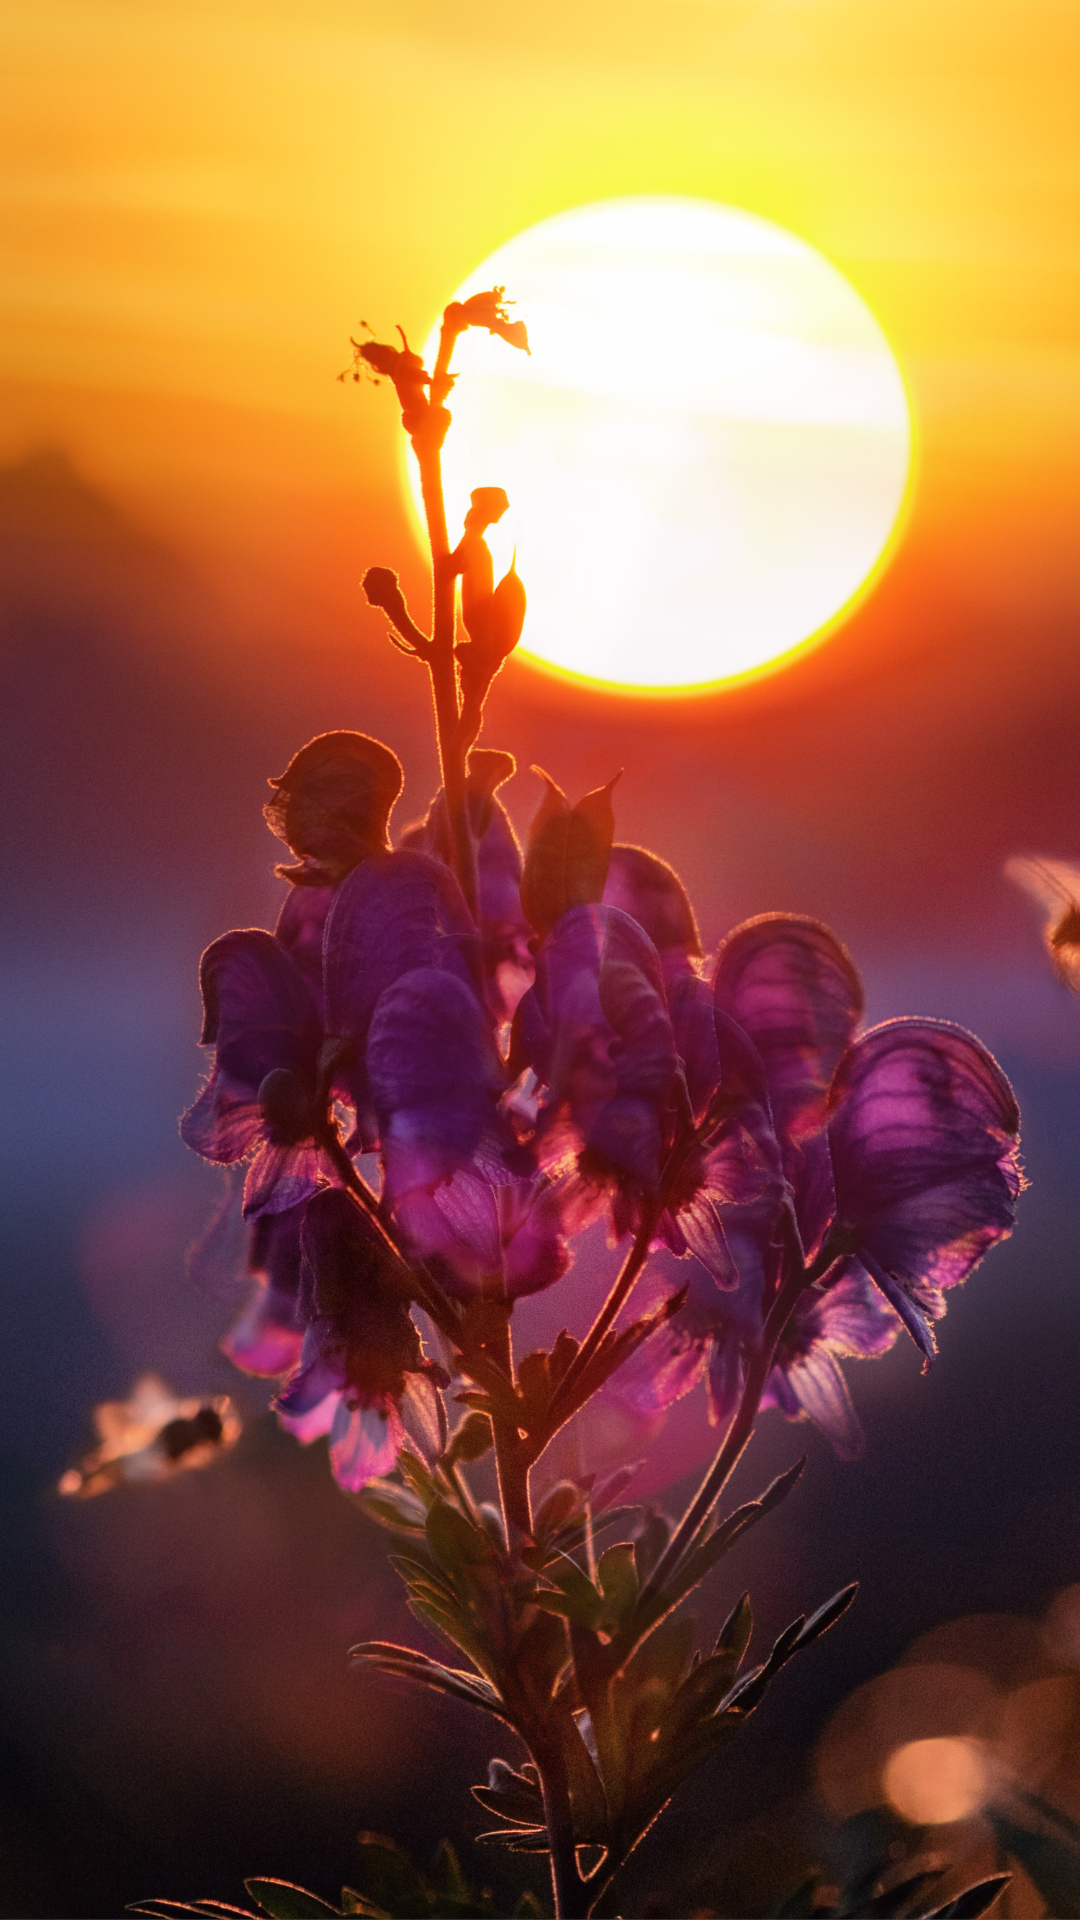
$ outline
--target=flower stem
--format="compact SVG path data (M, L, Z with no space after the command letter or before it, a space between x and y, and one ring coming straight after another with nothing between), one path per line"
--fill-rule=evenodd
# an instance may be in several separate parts
M587 1913L588 1897L577 1864L567 1771L562 1753L554 1741L550 1746L539 1741L529 1745L539 1775L550 1851L550 1864L556 1920L578 1920Z
M648 1209L608 1296L567 1371L553 1393L549 1413L554 1415L595 1357L630 1293L645 1263L659 1213L659 1205Z
M751 1438L762 1395L781 1335L809 1281L799 1248L790 1249L787 1272L768 1315L760 1339L750 1361L740 1403L719 1450L705 1478L651 1574L641 1599L661 1590L666 1579L676 1571L704 1525Z
M453 865L470 911L477 913L476 855L468 816L466 782L466 744L459 720L457 672L454 651L456 620L456 574L453 567L447 529L441 461L442 440L450 419L443 406L454 384L448 368L457 336L444 319L438 353L430 385L429 426L412 436L421 482L432 569L432 641L427 659L431 680L439 757L450 826Z

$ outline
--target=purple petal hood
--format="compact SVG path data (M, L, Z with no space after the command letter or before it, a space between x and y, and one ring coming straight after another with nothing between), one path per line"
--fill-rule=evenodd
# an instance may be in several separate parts
M678 1071L678 1059L659 960L651 941L634 920L616 907L583 904L565 913L538 950L536 983L518 1007L512 1065L530 1065L549 1089L548 1124L565 1111L582 1145L584 1167L648 1195L656 1191Z
M421 968L452 976L476 997L479 974L479 945L476 929L454 874L438 860L425 853L407 850L373 855L356 867L337 889L327 920L324 939L324 970L327 1034L352 1042L353 1059L341 1071L360 1116L367 1114L371 1102L364 1057L372 1018L382 994L405 974Z
M828 1127L836 1186L838 1234L870 1272L928 1357L934 1352L929 1322L945 1311L940 1291L964 1280L988 1249L1013 1231L1016 1198L1023 1184L1019 1161L1019 1110L1009 1082L989 1052L971 1035L949 1022L901 1018L876 1027L855 1042L839 1065L830 1095Z
M218 938L203 954L199 973L205 1012L201 1044L215 1044L215 1062L208 1082L179 1125L185 1143L213 1163L229 1164L243 1158L264 1130L258 1091L269 1072L282 1069L294 1075L306 1091L313 1092L322 1029L314 999L299 969L272 935L262 930L237 930Z
M831 1171L824 1127L828 1092L836 1067L852 1039L863 1009L863 987L849 955L826 927L803 916L767 914L745 923L728 936L718 954L714 978L715 1005L735 1019L753 1041L763 1063L773 1117L807 1252L815 1251L833 1210Z

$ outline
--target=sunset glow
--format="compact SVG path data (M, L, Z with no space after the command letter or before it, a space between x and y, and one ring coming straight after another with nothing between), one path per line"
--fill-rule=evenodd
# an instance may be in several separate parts
M910 467L910 414L903 380L884 333L852 285L814 249L770 221L709 202L653 196L577 208L524 231L475 269L455 297L503 283L529 329L531 357L509 352L480 332L461 341L452 431L444 457L451 525L458 525L475 485L505 486L512 510L498 531L504 565L515 548L530 602L522 650L560 671L633 688L687 688L752 675L826 632L881 564L903 506Z

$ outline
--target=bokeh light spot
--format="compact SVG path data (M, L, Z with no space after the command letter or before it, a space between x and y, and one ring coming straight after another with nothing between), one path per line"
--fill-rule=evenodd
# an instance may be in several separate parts
M981 1743L965 1737L940 1737L907 1742L891 1754L884 1769L883 1786L888 1801L902 1817L913 1825L944 1824L968 1818L980 1809L987 1786L988 1768Z

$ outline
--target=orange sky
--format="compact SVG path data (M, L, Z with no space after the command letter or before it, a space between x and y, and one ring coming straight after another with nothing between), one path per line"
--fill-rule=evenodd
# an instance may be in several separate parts
M39 0L6 10L0 59L8 95L0 123L6 265L0 302L1 459L52 441L153 525L193 545L222 581L260 581L271 599L307 590L334 616L353 603L358 562L403 559L394 409L384 395L334 384L361 316L385 334L398 318L418 337L465 272L515 231L567 206L623 193L670 192L727 200L783 223L831 256L871 303L897 347L914 392L923 455L910 540L949 547L953 569L989 596L1075 601L1075 496L1080 438L1080 153L1075 114L1080 15L1068 0L562 0L526 8L465 0ZM642 315L643 366L654 346ZM365 550L373 515L382 547Z

